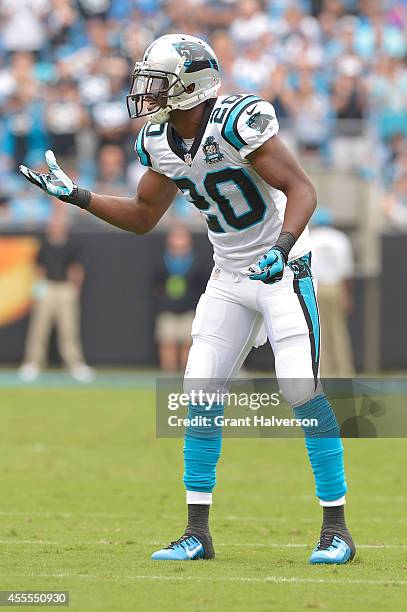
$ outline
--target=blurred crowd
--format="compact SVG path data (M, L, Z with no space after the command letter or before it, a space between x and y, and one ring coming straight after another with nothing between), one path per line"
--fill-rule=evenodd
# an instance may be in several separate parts
M258 94L273 103L285 134L299 154L345 170L354 170L367 180L379 180L385 193L384 206L389 221L398 227L407 227L407 0L12 0L0 0L0 223L43 224L51 213L52 202L18 177L17 168L20 162L43 171L43 153L48 147L53 149L63 168L85 186L96 191L127 195L133 193L142 172L134 151L134 141L142 123L128 120L125 100L133 65L153 39L165 33L186 32L206 39L214 48L220 62L223 80L221 93L246 92ZM181 198L175 205L175 214L186 216L189 209Z

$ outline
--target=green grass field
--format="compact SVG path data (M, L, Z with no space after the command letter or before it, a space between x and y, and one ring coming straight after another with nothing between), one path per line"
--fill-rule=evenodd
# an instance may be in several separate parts
M177 611L272 610L405 610L407 594L407 539L406 440L347 440L346 459L349 485L348 520L358 547L357 559L350 565L338 567L307 566L308 556L318 537L321 511L313 496L313 483L302 440L226 440L218 474L218 486L212 511L212 529L218 558L212 562L164 563L150 561L150 554L159 546L181 535L186 520L182 472L181 440L155 439L154 393L152 389L117 387L1 388L0 505L0 590L69 590L73 610L161 610L169 608Z

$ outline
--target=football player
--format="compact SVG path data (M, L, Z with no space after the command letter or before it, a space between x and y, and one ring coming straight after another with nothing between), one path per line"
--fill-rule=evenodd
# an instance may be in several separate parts
M39 174L24 166L19 167L25 177L51 195L80 207L114 226L140 234L151 231L168 208L179 189L202 214L213 246L215 266L205 292L199 301L192 329L193 340L185 375L185 389L190 390L197 380L233 380L253 345L259 345L264 328L274 352L276 373L285 397L299 419L318 419L318 428L304 427L306 446L323 515L320 537L309 563L342 564L354 558L355 547L345 522L344 511L346 485L343 460L343 447L334 413L318 382L320 351L320 332L307 225L316 205L316 193L309 179L278 136L279 125L272 105L254 95L216 96L221 82L217 58L208 44L194 36L173 34L160 37L148 47L141 62L136 63L127 103L131 118L149 117L137 138L136 149L141 162L147 169L140 181L137 194L129 198L95 194L79 187L60 169L52 152L46 152L49 174ZM209 528L209 513L221 449L221 428L212 426L202 435L199 428L186 428L184 448L184 479L188 509L187 527L181 537L153 554L152 559L163 560L212 559L215 555ZM198 415L208 407L190 404L189 416ZM222 414L223 405L212 406L212 415Z

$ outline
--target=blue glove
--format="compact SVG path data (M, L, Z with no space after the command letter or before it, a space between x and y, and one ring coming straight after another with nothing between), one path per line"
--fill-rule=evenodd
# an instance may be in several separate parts
M23 165L19 165L19 170L27 180L44 191L48 194L69 203L74 204L84 209L88 208L91 198L91 194L88 190L79 188L62 170L57 163L54 153L49 149L45 154L45 159L49 169L49 173L43 174L37 172Z
M284 268L287 262L284 253L278 248L274 247L268 251L258 263L250 266L248 270L250 272L249 277L252 280L259 280L267 284L274 284L282 279L284 272Z

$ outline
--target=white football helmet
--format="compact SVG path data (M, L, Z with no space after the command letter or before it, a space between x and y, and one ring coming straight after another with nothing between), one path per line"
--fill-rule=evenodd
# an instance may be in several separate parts
M132 78L130 93L127 97L127 105L131 119L150 114L149 120L153 123L163 123L168 120L170 111L176 109L185 110L193 108L206 99L215 97L221 83L218 63L215 53L207 43L197 37L181 34L172 34L162 36L152 43L146 50L142 61L136 63Z

